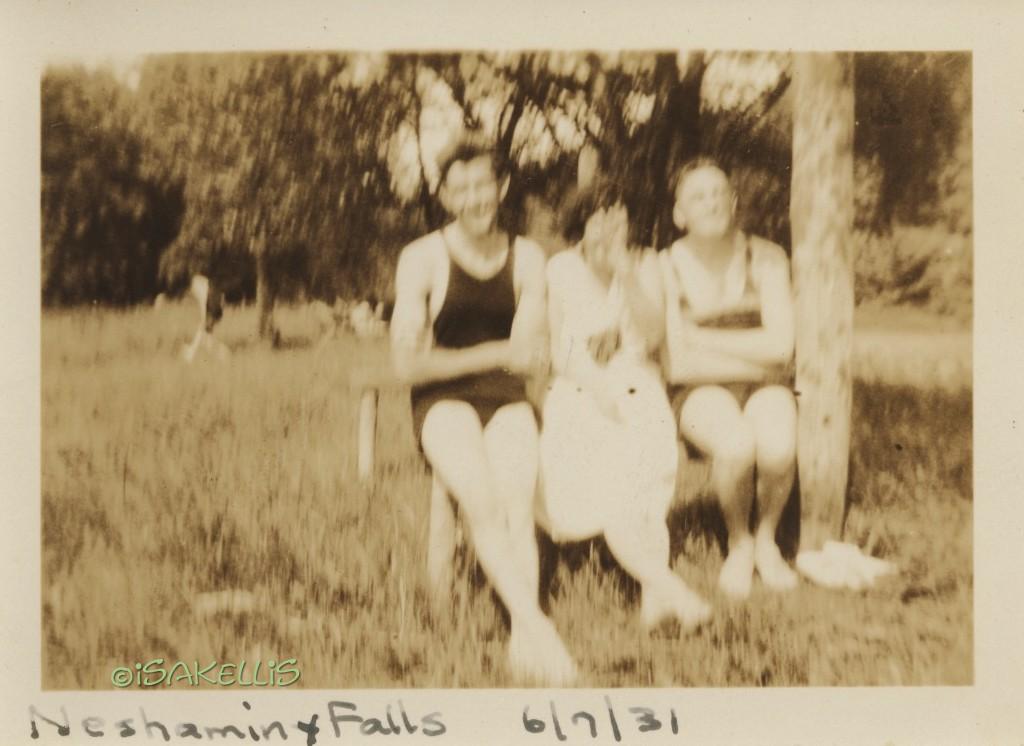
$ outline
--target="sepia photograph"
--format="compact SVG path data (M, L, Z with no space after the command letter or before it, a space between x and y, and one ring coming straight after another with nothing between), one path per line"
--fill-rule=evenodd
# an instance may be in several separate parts
M969 686L974 683L973 335L974 261L972 52L676 48L636 49L182 51L49 58L40 74L41 690L166 690L247 687L410 689Z
M125 4L110 0L12 0L0 10L0 289L2 529L0 639L0 743L214 742L323 744L378 740L481 744L1015 744L1024 725L1020 586L1024 420L1020 243L1024 8L987 1L723 2L407 0Z

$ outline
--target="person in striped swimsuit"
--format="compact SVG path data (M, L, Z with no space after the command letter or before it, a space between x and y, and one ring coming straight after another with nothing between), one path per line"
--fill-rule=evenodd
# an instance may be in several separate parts
M515 674L551 686L570 684L576 676L575 665L553 625L539 606L539 565L533 508L538 472L538 425L526 392L526 377L543 372L546 364L545 253L534 242L507 234L498 226L498 209L509 183L489 144L472 134L461 138L441 156L439 197L454 221L406 246L399 258L396 280L396 301L391 323L392 357L396 374L410 384L414 434L429 464L459 506L480 563L512 618L508 658Z
M712 483L721 505L728 533L728 553L719 576L719 588L730 598L742 599L750 594L754 570L769 589L784 590L796 587L799 578L783 559L774 536L795 477L797 416L793 386L794 312L788 256L778 244L744 233L735 223L737 197L728 176L714 161L702 158L685 165L677 177L673 219L684 235L671 246L662 262L679 292L690 379L671 394L683 439L712 460ZM758 523L753 533L749 525L756 494Z

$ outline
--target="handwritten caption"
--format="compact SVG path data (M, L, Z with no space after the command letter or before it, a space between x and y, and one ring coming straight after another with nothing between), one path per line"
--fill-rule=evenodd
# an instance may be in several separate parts
M669 708L661 713L649 707L633 706L625 708L628 718L620 721L620 713L613 705L609 697L604 696L605 709L597 714L587 710L579 710L569 713L564 722L554 700L548 699L546 711L539 716L532 714L529 705L522 710L522 727L527 733L534 734L550 733L559 741L567 741L569 737L562 722L568 723L570 735L577 736L582 732L594 739L609 732L616 742L622 742L624 729L627 735L660 731L665 725L662 719L667 717L668 727L673 734L679 734L678 718L674 708Z
M326 702L326 717L315 710L306 718L296 720L259 718L248 701L240 702L244 712L224 713L218 723L201 723L188 719L153 717L140 707L134 715L109 720L95 715L71 718L66 707L40 709L33 705L29 709L29 735L33 739L56 736L78 742L84 736L94 739L123 739L135 737L168 741L173 739L209 740L230 738L235 741L289 740L289 735L298 735L301 743L313 746L326 740L379 735L418 735L433 738L447 735L451 729L440 709L424 713L408 707L400 699L372 709L363 709L353 701L333 700ZM550 698L527 703L518 711L519 717L499 717L500 730L521 735L529 742L585 742L598 739L634 743L639 735L662 731L679 735L679 721L675 708L613 705L610 696L606 696L596 708L578 709ZM492 713L488 713L487 722L475 724L493 733L496 724Z

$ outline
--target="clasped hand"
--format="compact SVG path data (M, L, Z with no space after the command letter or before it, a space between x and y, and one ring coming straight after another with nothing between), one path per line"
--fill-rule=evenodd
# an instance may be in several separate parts
M591 336L587 341L588 351L597 364L603 366L608 363L619 349L621 342L621 337L618 328L612 328L603 332Z
M506 366L509 371L522 376L542 378L549 374L551 367L550 352L545 339L514 338L514 337L509 340L507 353Z

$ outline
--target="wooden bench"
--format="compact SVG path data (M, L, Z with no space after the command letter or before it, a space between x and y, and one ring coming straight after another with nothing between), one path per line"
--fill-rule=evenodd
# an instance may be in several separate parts
M447 489L437 476L432 473L432 479L428 528L427 571L429 585L436 598L443 598L450 592L454 576L453 564L457 545L457 530L455 509ZM374 478L378 408L381 391L403 388L391 375L370 372L355 376L353 386L359 393L357 440L357 471L359 479L363 484L370 484Z

